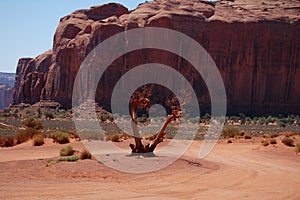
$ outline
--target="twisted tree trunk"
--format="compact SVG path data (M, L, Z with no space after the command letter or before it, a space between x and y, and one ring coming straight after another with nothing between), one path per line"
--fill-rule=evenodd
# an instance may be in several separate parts
M144 146L142 142L142 138L140 136L137 126L136 113L137 111L136 110L132 110L132 127L134 134L135 142L135 146L134 144L130 144L131 149L133 154L146 153L153 153L156 147L159 143L163 141L163 138L166 133L166 129L169 123L174 119L180 117L180 111L174 110L176 111L173 111L172 115L167 116L167 118L160 131L156 136L155 138L151 143Z

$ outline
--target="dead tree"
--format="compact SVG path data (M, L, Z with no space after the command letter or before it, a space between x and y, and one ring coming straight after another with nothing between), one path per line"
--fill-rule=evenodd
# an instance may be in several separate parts
M172 114L167 116L167 117L160 131L150 143L146 145L143 144L137 126L138 125L137 118L138 110L140 109L144 109L149 110L151 104L149 98L152 94L153 84L150 88L144 87L142 91L141 92L137 91L134 93L130 101L131 107L132 129L134 134L135 144L130 144L131 149L133 154L146 153L153 153L153 152L159 143L162 142L164 137L166 133L166 129L172 120L176 119L181 117L182 111L181 113L181 108L178 101L179 100L174 97L170 98L166 103L172 110ZM187 98L190 95L186 95Z

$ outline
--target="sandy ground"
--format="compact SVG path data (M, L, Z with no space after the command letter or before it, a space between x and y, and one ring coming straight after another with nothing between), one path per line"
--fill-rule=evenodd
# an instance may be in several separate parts
M262 147L258 138L250 141L236 140L231 144L219 143L208 157L203 160L196 159L201 142L195 141L183 157L164 169L150 173L142 174L132 174L116 171L94 160L81 160L74 163L60 162L47 164L47 160L57 158L59 150L65 145L54 144L49 140L41 147L34 147L28 142L15 147L0 149L0 199L130 199L251 199L300 199L300 156L295 154L294 148L285 146L280 143L266 147ZM81 142L73 141L71 145L77 150L81 151L84 147Z

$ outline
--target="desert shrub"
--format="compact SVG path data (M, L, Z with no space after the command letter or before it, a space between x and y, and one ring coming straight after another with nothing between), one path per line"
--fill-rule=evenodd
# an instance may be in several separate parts
M277 125L284 128L285 126L286 128L286 124L285 120L281 119L279 120L277 120Z
M12 136L1 136L0 139L0 147L11 147L15 145L15 138Z
M29 128L33 128L34 129L39 130L44 128L43 124L39 121L32 117L29 117L24 120L22 122L23 125Z
M68 146L66 147L61 149L60 152L60 156L70 156L74 154L74 150L73 150L72 146Z
M92 157L91 153L87 150L84 150L80 155L80 159L82 160L87 159L91 159Z
M267 124L267 119L264 117L260 117L258 123L258 125L262 125L260 126L265 125Z
M272 139L271 138L269 142L271 143L269 144L277 144L277 140L273 138Z
M17 108L16 111L15 109L12 116L14 117L17 118L20 116L18 116L18 112L19 112Z
M244 137L244 139L252 139L252 136L248 134L245 134Z
M232 121L237 123L238 122L240 121L238 120L242 119L238 116L230 116L229 120L230 119Z
M108 121L106 120L113 121L114 120L113 116L109 113L105 112L102 112L100 116L101 121L103 122Z
M300 151L300 142L296 144L296 153L299 153Z
M42 116L41 108L38 108L38 116L36 117L41 118Z
M138 117L137 120L138 123L143 123L141 124L148 122L149 122L149 118L145 117L147 116L141 116L143 117Z
M233 138L237 135L240 135L240 129L234 126L227 126L223 128L222 132L222 136L226 138Z
M281 142L286 145L289 146L294 146L294 140L292 138L286 137L284 138L283 138Z
M269 141L267 140L263 141L262 142L263 147L264 146L268 146L269 145Z
M295 125L300 126L300 118L298 116L295 121Z
M54 119L54 117L55 117L53 113L49 111L45 111L47 112L44 112L44 114L46 118L47 119L52 120L50 119Z
M113 142L119 142L120 140L120 136L117 134L110 136L109 139L110 140Z
M269 136L272 138L275 138L279 136L281 134L277 133L273 133Z
M19 132L16 136L17 144L20 144L29 140L33 138L33 136L42 134L37 129L28 127L24 130L19 131Z
M37 136L33 138L33 145L36 146L40 146L44 144L44 140L43 136Z
M69 135L69 138L74 139L79 139L80 138L78 134L72 131L67 131L69 132L65 132Z
M72 156L70 157L64 158L60 158L55 162L75 162L79 160L80 158L77 156Z
M290 137L295 135L297 133L289 132L285 132L282 134L286 137Z
M54 141L55 142L61 144L69 143L69 134L66 133L61 131L57 131L53 132L50 136L50 139L51 137Z
M133 137L125 133L122 133L120 136L121 139L126 140L131 138Z
M227 139L227 143L232 143L232 140L229 139L228 141Z

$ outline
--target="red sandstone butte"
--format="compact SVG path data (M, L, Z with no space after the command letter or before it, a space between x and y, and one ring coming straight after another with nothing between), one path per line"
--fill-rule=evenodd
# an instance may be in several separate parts
M58 102L68 109L71 105L73 84L78 70L83 60L92 49L107 38L123 31L141 27L162 27L176 30L189 36L197 41L206 49L217 65L223 78L228 98L228 113L300 113L300 105L300 5L298 0L279 1L275 0L223 0L214 3L202 0L156 0L139 5L135 10L130 11L122 5L113 3L76 11L61 19L55 34L53 49L33 59L21 59L18 65L13 104L26 103L32 104L42 100L50 100ZM148 51L132 52L116 60L109 68L109 73L104 74L96 99L100 105L109 110L111 93L114 85L123 73L135 66L151 62L158 62L173 67L186 76L196 90L202 111L208 110L209 96L200 75L194 72L192 66L181 58L158 50L152 49Z

